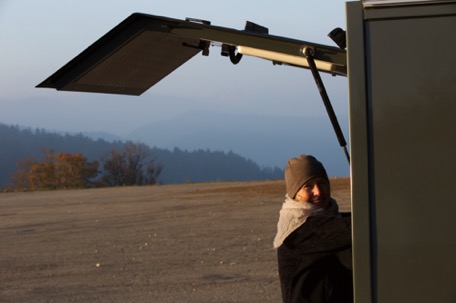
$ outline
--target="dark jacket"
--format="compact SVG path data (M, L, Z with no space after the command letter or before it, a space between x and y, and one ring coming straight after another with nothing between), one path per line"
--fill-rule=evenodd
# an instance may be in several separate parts
M353 284L351 266L351 222L349 214L344 213L342 217L331 216L313 217L308 218L306 222L289 235L278 249L278 262L283 302L288 303L296 302L313 303L353 303Z

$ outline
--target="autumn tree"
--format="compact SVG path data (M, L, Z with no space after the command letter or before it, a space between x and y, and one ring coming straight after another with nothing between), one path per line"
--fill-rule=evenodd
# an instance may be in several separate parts
M87 160L81 153L72 154L66 153L57 153L55 156L54 168L55 178L59 187L68 188L82 188L89 187L93 184L94 180L98 173L98 167L99 165L97 161L89 162Z
M58 189L55 173L54 156L54 151L51 149L44 149L40 150L43 152L44 156L41 162L36 163L32 165L28 174L29 184L29 188L33 190L40 189Z
M152 150L146 145L142 144L129 143L124 146L123 150L120 151L112 150L103 165L104 172L101 181L106 186L142 185L153 184L157 184L157 179L162 169L161 165L156 164L156 160L153 156Z
M60 152L55 155L53 149L42 149L44 156L42 160L38 162L33 158L22 161L17 164L18 170L12 179L13 187L19 189L28 189L35 190L44 189L81 188L89 187L93 185L94 179L98 173L98 161L90 162L80 153L73 154Z
M32 166L36 164L36 161L34 157L30 157L20 162L16 163L16 165L18 169L11 178L12 187L16 189L29 189L30 187L29 177L29 173L32 167Z

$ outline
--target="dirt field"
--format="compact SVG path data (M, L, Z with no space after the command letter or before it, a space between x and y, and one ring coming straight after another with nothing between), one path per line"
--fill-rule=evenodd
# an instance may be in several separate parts
M281 302L275 251L271 246L285 189L283 181L261 182L228 182L140 187L23 193L0 193L0 302L207 302ZM349 178L340 178L331 180L333 194L343 211L350 211Z

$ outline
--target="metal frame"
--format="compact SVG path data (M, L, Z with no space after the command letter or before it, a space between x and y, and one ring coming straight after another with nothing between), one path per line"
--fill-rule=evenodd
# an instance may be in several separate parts
M36 87L54 88L58 90L139 95L155 84L198 52L202 51L204 55L208 55L211 43L217 43L236 48L238 53L266 59L277 63L308 68L308 62L302 51L307 47L313 47L315 63L320 71L337 75L346 76L346 51L338 48L309 42L266 34L262 32L253 32L246 30L238 30L210 25L210 22L195 19L181 20L164 17L135 13L130 16ZM108 61L123 52L134 43L147 34L157 40L156 46L148 45L149 49L143 50L150 52L152 59L157 48L161 47L159 40L165 37L176 41L173 49L174 53L191 52L176 59L173 66L166 66L165 71L145 71L146 67L135 66L129 67L124 61L134 60L134 52L118 60L123 64L122 69L114 70L111 74L116 72L115 86L108 84L97 86L96 80L92 79L88 81L90 85L79 85L94 69L103 69L105 64L112 64ZM140 88L135 87L133 83L137 81L137 78L127 79L128 75L143 73L141 80L147 82Z

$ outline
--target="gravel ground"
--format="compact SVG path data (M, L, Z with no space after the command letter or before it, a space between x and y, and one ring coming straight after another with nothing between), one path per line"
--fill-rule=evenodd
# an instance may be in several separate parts
M281 302L275 251L271 246L285 189L283 181L265 181L261 182L226 182L78 190L0 194L0 302L228 302ZM333 197L337 199L343 211L350 211L349 178L331 179Z

